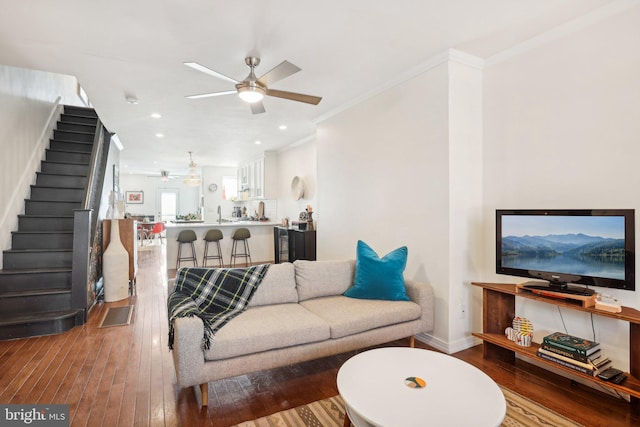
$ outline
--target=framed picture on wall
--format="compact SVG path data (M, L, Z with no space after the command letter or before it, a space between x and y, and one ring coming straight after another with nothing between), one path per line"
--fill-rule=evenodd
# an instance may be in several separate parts
M144 202L144 192L142 191L129 191L125 192L125 203L130 204L143 204Z

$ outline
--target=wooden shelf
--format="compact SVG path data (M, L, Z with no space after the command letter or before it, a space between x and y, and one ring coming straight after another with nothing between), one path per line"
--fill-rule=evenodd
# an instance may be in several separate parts
M610 382L604 381L596 377L591 376L542 358L536 354L540 344L532 343L531 347L522 347L507 339L504 335L492 334L473 333L472 335L477 337L485 341L510 350L516 353L533 359L544 364L575 375L602 385L602 386L640 398L640 381L636 378L627 373L628 377L624 382L618 385Z
M508 284L472 282L472 285L483 288L483 332L472 334L484 341L483 353L485 358L502 360L506 362L515 363L515 355L517 354L532 358L544 365L553 367L617 391L631 395L630 402L635 413L640 413L640 311L629 307L622 307L621 313L613 313L597 310L592 307L584 307L578 302L567 299L550 298L526 292L517 293L516 284ZM530 299L553 305L629 322L629 349L630 371L626 380L620 384L615 384L568 368L537 356L538 344L534 343L529 347L522 347L507 339L504 335L505 328L511 326L515 313L515 297Z
M507 294L513 295L546 303L590 313L625 321L636 324L640 324L640 311L632 308L623 306L621 313L613 313L595 309L594 307L582 307L580 303L567 299L566 300L545 297L531 293L522 292L518 293L516 289L517 285L513 284L485 283L481 282L472 282L473 285Z

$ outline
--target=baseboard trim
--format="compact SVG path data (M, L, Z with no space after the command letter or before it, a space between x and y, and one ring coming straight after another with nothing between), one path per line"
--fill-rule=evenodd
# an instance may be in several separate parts
M452 354L475 346L482 343L482 341L476 337L470 336L451 343L440 339L429 334L422 333L417 335L416 334L416 339L447 354Z

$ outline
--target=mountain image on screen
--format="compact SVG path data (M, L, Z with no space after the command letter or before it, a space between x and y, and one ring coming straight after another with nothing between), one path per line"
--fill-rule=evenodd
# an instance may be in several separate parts
M554 272L560 271L578 275L590 275L609 278L624 279L625 271L625 258L624 239L605 238L598 236L591 236L580 233L578 234L571 234L536 236L527 235L523 236L507 236L502 238L502 246L503 266L507 267Z

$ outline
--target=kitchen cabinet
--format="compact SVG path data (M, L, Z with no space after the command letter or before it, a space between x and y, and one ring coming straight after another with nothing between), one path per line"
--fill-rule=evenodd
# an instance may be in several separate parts
M249 187L248 164L243 164L245 165L240 165L238 169L238 177L239 189L242 190L248 189Z
M241 191L247 191L247 200L262 199L272 199L276 197L277 175L277 153L266 151L262 157L240 164L238 171L238 179Z

